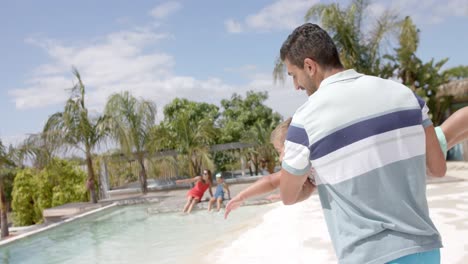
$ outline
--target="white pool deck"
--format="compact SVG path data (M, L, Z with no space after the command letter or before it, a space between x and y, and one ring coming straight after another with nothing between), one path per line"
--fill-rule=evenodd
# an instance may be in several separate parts
M267 263L271 264L280 263L337 263L320 206L318 195L314 195L305 202L291 206L284 206L280 203L273 209L265 215L263 221L260 225L245 232L236 240L221 250L216 252L209 256L210 259L216 258L216 263ZM442 263L451 264L464 264L468 262L468 162L449 162L447 177L440 179L429 179L427 187L427 195L432 219L441 234L444 246L441 252Z

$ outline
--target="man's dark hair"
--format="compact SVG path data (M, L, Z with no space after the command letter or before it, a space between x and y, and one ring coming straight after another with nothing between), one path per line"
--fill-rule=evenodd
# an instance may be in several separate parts
M300 68L304 68L304 59L309 58L317 62L322 67L326 69L335 68L343 68L339 56L337 49L333 41L326 31L317 25L311 23L307 23L298 27L291 33L283 44L280 51L280 57L283 62L286 58L292 64Z

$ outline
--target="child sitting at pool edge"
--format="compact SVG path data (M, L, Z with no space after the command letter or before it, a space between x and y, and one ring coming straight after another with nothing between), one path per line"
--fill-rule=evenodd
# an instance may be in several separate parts
M222 173L217 173L216 176L216 180L217 184L214 196L210 199L208 207L208 211L211 211L213 203L217 201L217 206L216 210L219 211L223 202L225 193L226 191L228 195L228 199L232 199L231 198L230 192L228 184L224 181L224 179L221 174Z

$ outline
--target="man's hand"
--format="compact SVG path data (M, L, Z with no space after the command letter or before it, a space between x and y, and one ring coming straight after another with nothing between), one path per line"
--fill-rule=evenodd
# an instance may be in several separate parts
M239 195L237 195L229 201L226 206L225 211L224 217L226 220L228 216L231 211L237 209L244 201L244 199Z
M280 193L283 204L288 205L295 204L298 200L302 199L301 201L305 199L302 194L305 183L309 181L307 172L301 176L297 175L293 175L284 169L281 169L280 173L280 185L279 183Z
M296 201L296 203L303 201L309 198L316 188L316 187L309 179L305 181L300 192Z

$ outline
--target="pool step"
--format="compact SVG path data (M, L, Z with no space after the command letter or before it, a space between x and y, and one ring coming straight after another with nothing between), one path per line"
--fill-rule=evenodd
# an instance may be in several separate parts
M79 214L106 206L111 203L96 203L98 204L81 202L82 203L71 203L51 208L45 209L43 213L44 220L46 224L58 222L71 217Z

